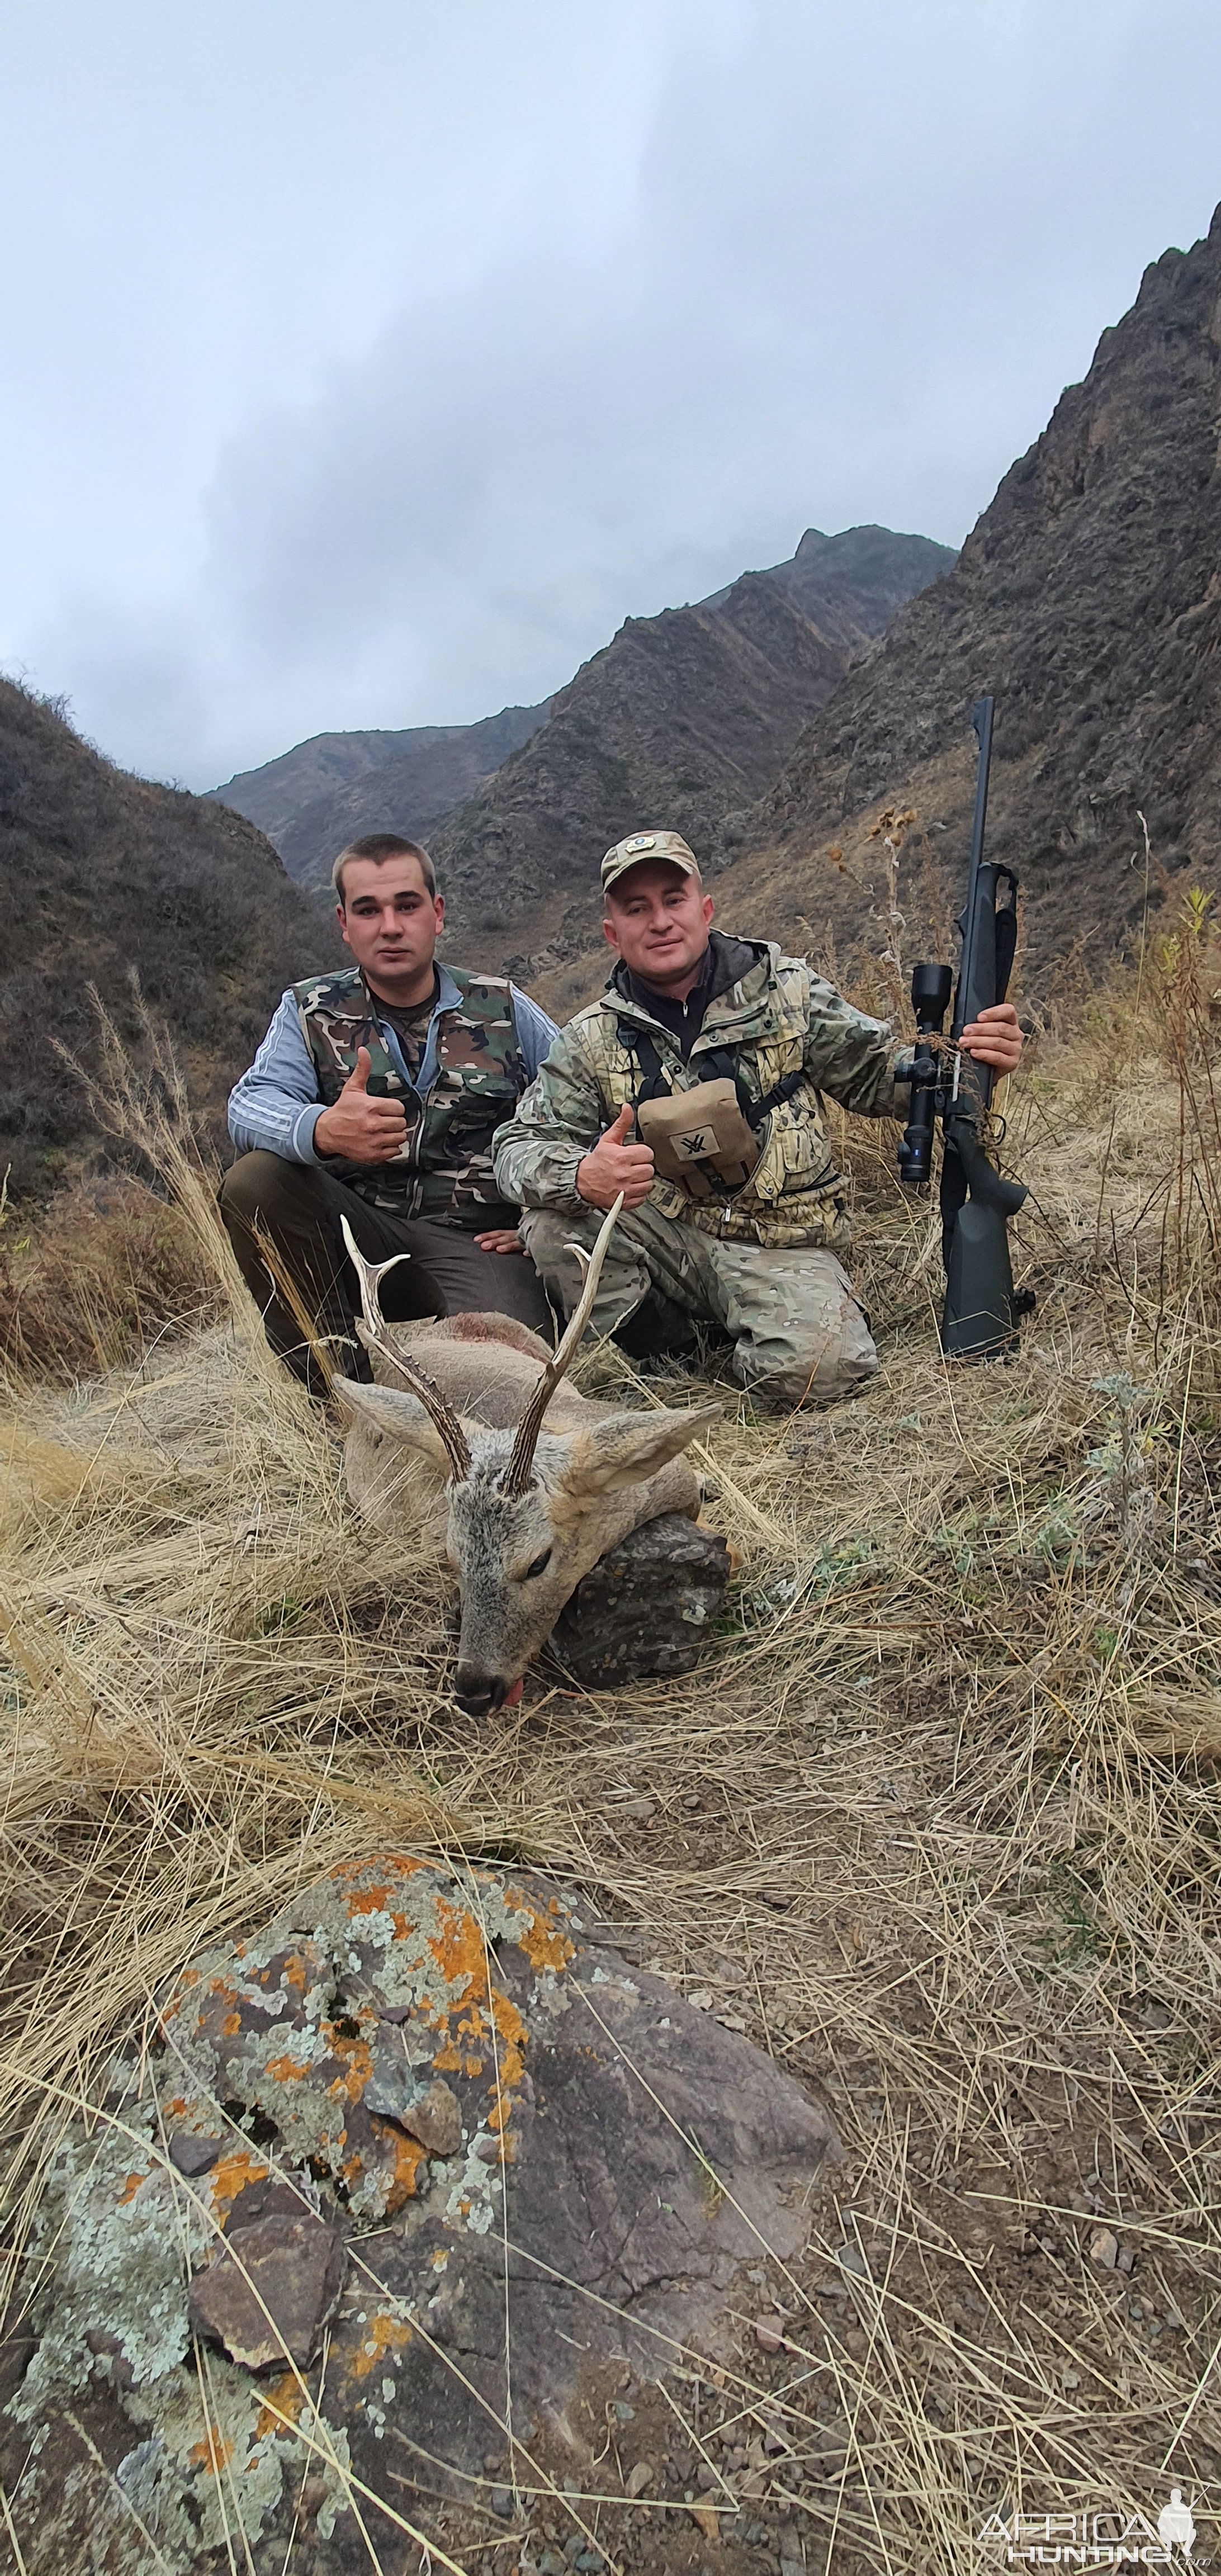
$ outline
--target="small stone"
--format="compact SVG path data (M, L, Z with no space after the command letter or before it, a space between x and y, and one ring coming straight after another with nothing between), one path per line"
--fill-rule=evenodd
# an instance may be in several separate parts
M782 2320L775 2316L767 2316L755 2320L754 2332L756 2343L761 2350L768 2353L776 2353L782 2350L785 2344L785 2334Z
M449 2086L438 2078L430 2084L403 2116L403 2124L431 2156L447 2157L456 2153L461 2141L461 2114L459 2102Z
M705 2493L718 2483L716 2471L709 2462L701 2461L696 2468L696 2487Z
M844 2243L836 2252L835 2258L843 2270L856 2278L869 2279L868 2265L856 2244Z
M324 2327L338 2302L346 2266L346 2246L341 2230L307 2214L299 2217L272 2216L228 2234L216 2259L192 2278L189 2294L189 2322L196 2335L219 2344L231 2361L254 2372L291 2362L304 2369L312 2361Z
M514 2510L512 2494L509 2489L498 2485L491 2489L489 2497L490 2508L500 2519L511 2519Z
M706 1989L697 1989L688 1993L685 1999L691 2007L702 2012L711 2011L714 1999L711 1992Z
M1079 2374L1067 2368L1061 2371L1061 2384L1066 2390L1071 2391L1078 2389L1081 2383Z
M168 2150L171 2163L184 2177L195 2178L210 2170L221 2154L223 2142L219 2138L178 2131L171 2136Z
M634 2463L625 2480L625 2491L628 2496L634 2499L640 2496L652 2484L654 2477L653 2463L647 2458L641 2458Z
M627 1820L639 1822L649 1822L657 1812L654 1802L647 1796L621 1802L612 1811L613 1815Z
M1119 2262L1120 2248L1118 2239L1110 2229L1103 2228L1095 2231L1089 2242L1089 2258L1099 2269L1114 2270Z
M762 1901L775 1910L789 1910L794 1902L792 1894L778 1887L768 1887L760 1891Z
M1135 2260L1135 2248L1130 2244L1122 2244L1117 2257L1117 2270L1126 2275L1130 2275L1133 2269Z
M501 2143L499 2137L486 2133L474 2142L472 2151L477 2160L489 2165L499 2163L501 2159Z

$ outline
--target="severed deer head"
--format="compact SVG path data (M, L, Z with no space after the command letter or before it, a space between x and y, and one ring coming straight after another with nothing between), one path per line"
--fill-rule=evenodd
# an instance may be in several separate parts
M522 1678L582 1576L627 1532L667 1512L698 1513L699 1481L682 1451L720 1409L628 1411L585 1398L565 1380L592 1310L620 1200L606 1217L591 1255L572 1247L586 1267L582 1296L553 1355L535 1335L505 1315L458 1315L424 1328L387 1328L380 1311L379 1284L393 1263L367 1264L344 1218L343 1233L360 1281L363 1315L357 1329L376 1370L373 1386L341 1378L335 1388L351 1419L344 1462L353 1499L378 1526L418 1542L443 1503L446 1548L461 1589L461 1636L454 1696L467 1714L482 1715L521 1696Z

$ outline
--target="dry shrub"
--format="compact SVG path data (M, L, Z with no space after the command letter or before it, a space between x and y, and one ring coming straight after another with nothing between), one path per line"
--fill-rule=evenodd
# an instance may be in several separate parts
M79 1376L96 1373L145 1352L169 1327L212 1320L217 1310L216 1286L177 1207L134 1178L75 1185L45 1207L0 1206L0 1373L11 1378Z
M552 2498L552 2517L592 2516L614 2567L679 2563L686 2432L697 2424L749 2517L783 2515L848 2571L967 2563L990 2513L1160 2509L1173 2477L1206 2513L1221 2480L1221 2415L1214 2369L1221 2276L1221 2171L1215 2101L1221 1920L1215 1764L1221 1759L1221 1346L1207 1157L1213 1060L1208 1007L1174 1018L1149 974L1113 988L1071 1042L1048 1039L1010 1104L1009 1157L1035 1191L1017 1229L1018 1270L1041 1298L1013 1365L944 1371L932 1327L941 1281L933 1210L880 1195L860 1249L883 1365L867 1395L828 1417L757 1418L732 1393L708 1451L721 1489L715 1513L744 1559L723 1630L692 1678L589 1695L540 1670L520 1709L481 1729L449 1705L450 1602L444 1573L353 1526L332 1428L267 1360L188 1157L174 1167L199 1242L211 1222L221 1326L69 1397L43 1390L13 1408L5 1565L5 1899L0 2133L14 2268L46 2158L74 2104L97 2100L106 2048L204 1937L261 1922L292 1888L370 1843L528 1855L625 1917L645 1952L830 2099L847 2152L814 2209L810 2259L787 2269L760 2255L732 2368L676 2356L671 2470L657 2473L676 2519ZM617 1352L582 1362L589 1383L634 1383ZM761 2352L750 2315L783 2312L785 2349ZM636 1384L641 1403L702 1393L683 1379Z

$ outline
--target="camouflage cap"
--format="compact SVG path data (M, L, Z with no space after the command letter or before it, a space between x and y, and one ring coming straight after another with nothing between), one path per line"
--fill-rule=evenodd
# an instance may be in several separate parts
M619 842L606 853L601 864L601 883L604 894L625 873L647 859L671 863L687 874L700 876L698 863L687 842L675 831L659 829L635 834Z

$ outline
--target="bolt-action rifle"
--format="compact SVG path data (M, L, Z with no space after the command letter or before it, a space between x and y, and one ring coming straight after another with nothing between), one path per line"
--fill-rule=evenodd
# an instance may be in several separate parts
M1007 1226L1028 1195L1024 1186L1004 1179L989 1159L983 1141L993 1090L992 1068L943 1046L943 1025L952 985L951 967L925 962L914 967L911 990L918 1035L914 1051L897 1068L898 1078L911 1084L910 1118L898 1149L899 1178L913 1190L930 1184L935 1121L941 1118L943 1141L940 1198L947 1288L940 1335L944 1356L975 1360L1002 1357L1016 1349L1018 1319L1035 1304L1032 1293L1014 1291ZM953 1048L980 1011L1004 1000L1016 943L1016 876L1010 868L983 859L994 701L987 695L971 711L979 755L967 898L957 923L962 945L950 1038Z

